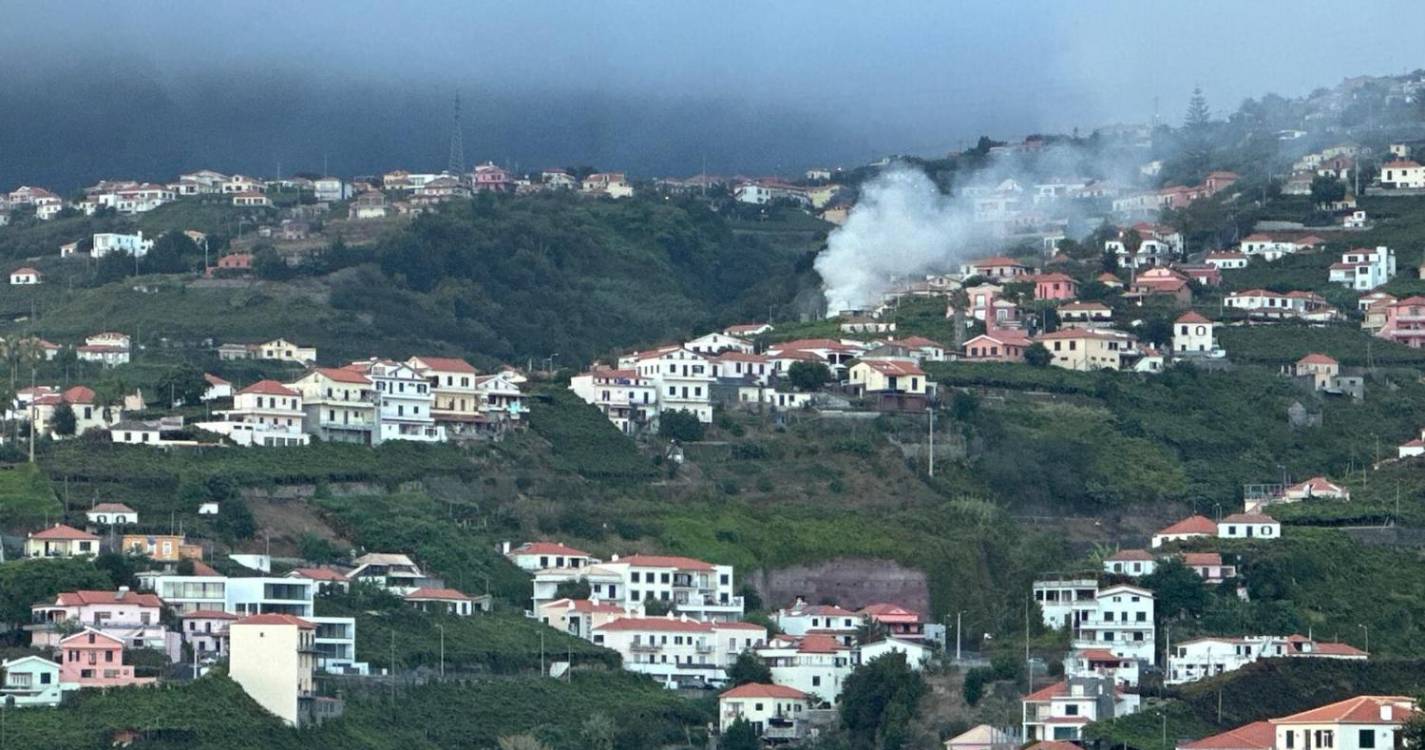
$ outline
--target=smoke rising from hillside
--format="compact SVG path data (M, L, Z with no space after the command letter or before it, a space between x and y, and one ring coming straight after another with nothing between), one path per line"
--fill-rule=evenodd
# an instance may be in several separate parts
M828 313L834 314L842 310L875 306L889 286L891 277L925 273L950 267L965 256L966 240L977 233L970 206L942 193L925 173L903 164L885 171L863 187L861 196L844 225L830 233L827 250L819 255L814 266L824 281Z

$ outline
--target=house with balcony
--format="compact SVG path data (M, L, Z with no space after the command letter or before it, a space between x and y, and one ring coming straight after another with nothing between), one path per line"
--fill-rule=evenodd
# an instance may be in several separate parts
M1092 577L1071 575L1037 580L1032 583L1032 595L1041 610L1041 616L1045 627L1060 630L1076 626L1077 622L1087 617L1087 613L1095 607L1098 587L1098 580Z
M710 622L691 619L686 615L675 617L671 613L664 617L623 617L593 628L593 642L618 652L622 657L624 669L648 675L668 687L704 687L722 685L726 680L726 671L743 651L753 650L767 641L767 631L762 627L751 623L735 622Z
M407 555L395 553L368 553L354 560L355 568L347 574L348 580L374 585L397 595L403 596L424 587L435 588L444 588L444 582L439 579L428 577L414 561Z
M8 702L16 707L47 706L58 706L62 701L61 664L42 657L30 655L0 662L0 670L4 675L4 680L0 684L0 703Z
M893 603L874 603L865 606L857 613L868 627L880 630L888 637L909 640L919 640L924 638L924 622L920 613Z
M1408 297L1385 305L1385 322L1376 335L1383 338L1415 348L1425 347L1425 296L1416 296Z
M1129 360L1137 357L1137 338L1131 334L1111 329L1099 328L1062 328L1055 331L1038 335L1032 341L1043 344L1050 352L1052 365L1072 370L1085 371L1102 369L1117 370L1123 369Z
M702 620L717 621L732 621L740 619L744 611L744 599L734 593L732 566L713 564L687 557L647 555L615 556L604 562L572 568L540 570L534 575L532 599L535 606L559 598L556 593L561 584L579 581L588 581L592 597L621 606L640 606L651 599L666 602L676 612Z
M1112 326L1112 308L1101 302L1085 301L1087 302L1071 302L1058 306L1057 311L1062 327L1075 328L1107 328Z
M1098 590L1095 599L1095 607L1077 622L1073 634L1073 646L1077 649L1106 649L1121 657L1153 662L1155 653L1154 594L1149 590L1125 584L1119 584Z
M374 400L375 423L371 433L371 444L375 445L394 440L421 442L444 442L446 438L445 428L435 423L433 393L428 379L409 364L374 358L366 361L354 362L343 369L364 375L372 384L371 396Z
M1229 637L1202 637L1174 644L1169 655L1165 679L1166 684L1184 684L1235 670L1263 658L1319 658L1363 661L1368 658L1367 653L1348 644L1336 642L1322 642L1300 635L1281 636L1263 635L1248 635Z
M369 664L356 660L356 618L344 617L314 616L306 619L315 626L313 645L316 652L316 668L320 671L333 674L364 675L369 674Z
M1118 655L1107 649L1077 649L1070 652L1064 663L1065 674L1078 677L1099 677L1107 680L1117 688L1135 688L1139 685L1141 663L1138 659Z
M480 404L480 395L476 387L477 369L464 360L457 358L420 355L409 358L406 363L428 381L432 396L431 412L436 424L445 427L448 435L457 435L474 431L481 417Z
M1329 269L1329 281L1357 291L1367 291L1372 290L1388 282L1396 274L1396 259L1393 251L1385 246L1379 246L1373 249L1365 248L1354 248L1343 254L1340 262L1331 265Z
M799 741L808 735L806 717L812 706L809 696L798 689L778 684L747 683L726 691L718 697L719 731L724 733L737 721L746 721L766 743Z
M481 418L480 425L486 429L496 430L523 426L527 418L528 411L527 396L519 386L525 381L524 376L507 366L497 372L479 376L475 380Z
M180 614L178 618L181 637L199 659L217 659L226 657L229 651L229 626L239 618L234 614L218 610L197 610Z
M836 705L845 682L857 665L857 655L854 647L833 634L809 632L798 636L783 634L773 637L756 649L756 654L769 666L774 684L796 688L809 696L815 706Z
M100 549L100 540L98 536L58 523L52 527L36 532L30 533L25 542L25 556L31 558L79 557L93 558L98 556Z
M61 639L57 648L60 658L60 679L62 688L66 690L85 688L104 688L151 684L155 679L135 677L134 666L124 664L125 645L122 640L92 628L86 627L81 631Z
M1073 742L1083 739L1082 729L1091 723L1137 712L1139 703L1137 694L1119 692L1108 678L1093 676L1069 678L1029 694L1022 700L1022 736L1026 742L1054 741Z
M162 622L163 602L154 594L133 592L121 586L117 591L80 590L60 593L50 602L38 603L31 607L31 624L25 628L31 633L31 644L37 648L55 648L68 635L88 627L119 640L128 648L145 648L164 652L173 662L179 658L179 637L169 632Z
M646 378L635 369L617 369L597 368L571 378L569 388L582 400L595 406L624 434L632 435L640 433L656 422L659 409L657 384L650 378Z
M375 388L372 380L362 373L342 368L315 368L286 387L299 393L305 414L302 423L303 430L326 441L371 444L377 421Z
M196 427L225 436L242 446L284 447L308 444L310 437L304 430L306 415L301 392L273 380L262 380L241 390L233 396L233 409L215 411L221 420L198 422Z
M1242 311L1251 319L1287 319L1291 318L1312 322L1329 322L1341 318L1340 312L1326 302L1325 298L1313 292L1299 290L1282 293L1259 289L1235 291L1225 297L1223 303L1226 308Z
M539 604L534 611L534 617L543 624L586 640L592 641L594 629L613 621L625 617L644 617L643 607L622 606L594 599L574 599L564 598Z
M712 423L711 387L715 379L710 358L706 355L691 351L678 344L620 357L619 369L634 369L640 378L653 384L658 402L658 413L681 410L694 414L702 423Z
M863 615L835 605L812 605L799 598L789 607L780 609L772 614L771 619L782 633L789 636L802 636L813 633L830 635L843 645L851 646L865 620Z

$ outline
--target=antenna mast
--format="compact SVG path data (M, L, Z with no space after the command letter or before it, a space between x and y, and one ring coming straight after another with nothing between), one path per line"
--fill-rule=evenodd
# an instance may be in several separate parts
M461 105L458 91L454 97L453 106L452 129L450 139L448 164L446 169L453 175L458 175L464 172L465 166L465 160L463 148L463 131L461 119Z

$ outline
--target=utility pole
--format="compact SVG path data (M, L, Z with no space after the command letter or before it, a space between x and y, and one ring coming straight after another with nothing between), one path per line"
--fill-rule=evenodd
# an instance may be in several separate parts
M545 639L542 631L540 634L540 655L541 677L547 674L545 663Z
M963 613L962 611L956 613L956 659L957 665L961 660L961 617Z
M1362 624L1358 626L1363 629L1365 633L1365 652L1368 659L1370 652L1369 629L1369 626L1366 624Z
M439 672L441 677L445 678L445 629L443 624L436 624L440 632L440 663Z
M934 446L934 426L935 416L933 406L927 406L927 410L929 418L929 442L928 447L929 475L932 479L934 476L934 463L935 459Z

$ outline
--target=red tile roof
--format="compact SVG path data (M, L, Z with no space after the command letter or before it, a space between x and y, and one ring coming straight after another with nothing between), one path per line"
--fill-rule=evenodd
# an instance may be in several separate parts
M1107 561L1148 561L1154 559L1153 555L1145 550L1139 549L1129 549L1120 551L1107 558Z
M1209 324L1213 322L1195 311L1188 311L1176 319L1175 323L1194 323Z
M30 534L30 538L42 540L98 541L100 537L62 524L56 524L55 526Z
M1269 720L1255 722L1191 742L1178 745L1181 750L1272 750L1275 745L1275 729Z
M272 380L262 380L239 391L239 394L254 394L293 397L299 397L300 393L287 387L279 382Z
M1203 515L1195 515L1173 524L1159 531L1158 535L1207 534L1217 534L1217 524Z
M801 638L796 646L799 653L834 653L845 650L847 647L841 644L834 635L818 633L809 633Z
M314 371L334 381L347 383L368 385L372 383L366 376L358 372L352 370L340 368L316 368Z
M805 700L808 696L803 692L787 686L770 684L748 683L733 688L723 693L718 697L727 699L752 698L760 698Z
M1068 689L1066 680L1053 684L1025 696L1024 701L1037 702L1048 701L1055 697L1067 694Z
M227 620L235 620L239 619L237 615L221 611L213 610L197 610L179 615L179 619L204 619Z
M1044 740L1036 743L1028 747L1027 750L1083 750L1080 746L1070 742L1055 740Z
M625 611L622 607L604 602L598 602L588 599L573 599L565 598L551 602L544 606L552 608L565 609L585 613L593 613L597 612L608 613L624 613Z
M450 601L474 601L471 597L457 590L446 588L421 587L404 596L405 601L439 600Z
M894 623L905 622L913 623L920 622L920 614L898 605L886 603L873 603L862 608L858 613L881 622L890 622Z
M56 606L78 606L96 604L135 604L142 607L158 608L164 606L159 597L153 594L146 593L124 592L120 598L120 592L112 591L81 590L57 594Z
M1321 353L1310 353L1297 361L1298 364L1339 365L1338 360Z
M1367 656L1366 652L1353 646L1345 643L1323 642L1317 642L1313 651L1316 654L1330 656L1340 656L1363 657Z
M210 373L205 373L204 376L205 381L211 385L217 386L222 385L230 385L229 381Z
M1271 524L1278 523L1273 519L1265 514L1257 513L1239 513L1230 515L1222 519L1221 523L1267 524Z
M446 372L459 372L471 374L477 374L476 368L461 358L435 357L418 355L415 359L430 369Z
M923 370L913 362L894 360L870 359L860 362L872 369L885 375L898 376L925 376Z
M1405 696L1366 696L1355 697L1285 717L1271 720L1272 724L1308 724L1331 723L1373 724L1391 724L1404 722L1413 712L1413 699ZM1382 707L1387 707L1388 718L1382 718Z
M1196 566L1221 566L1223 561L1220 553L1212 552L1189 552L1182 555L1184 564L1191 567Z
M233 625L292 625L304 630L315 629L315 624L293 615L285 614L269 613L252 615L236 621Z

